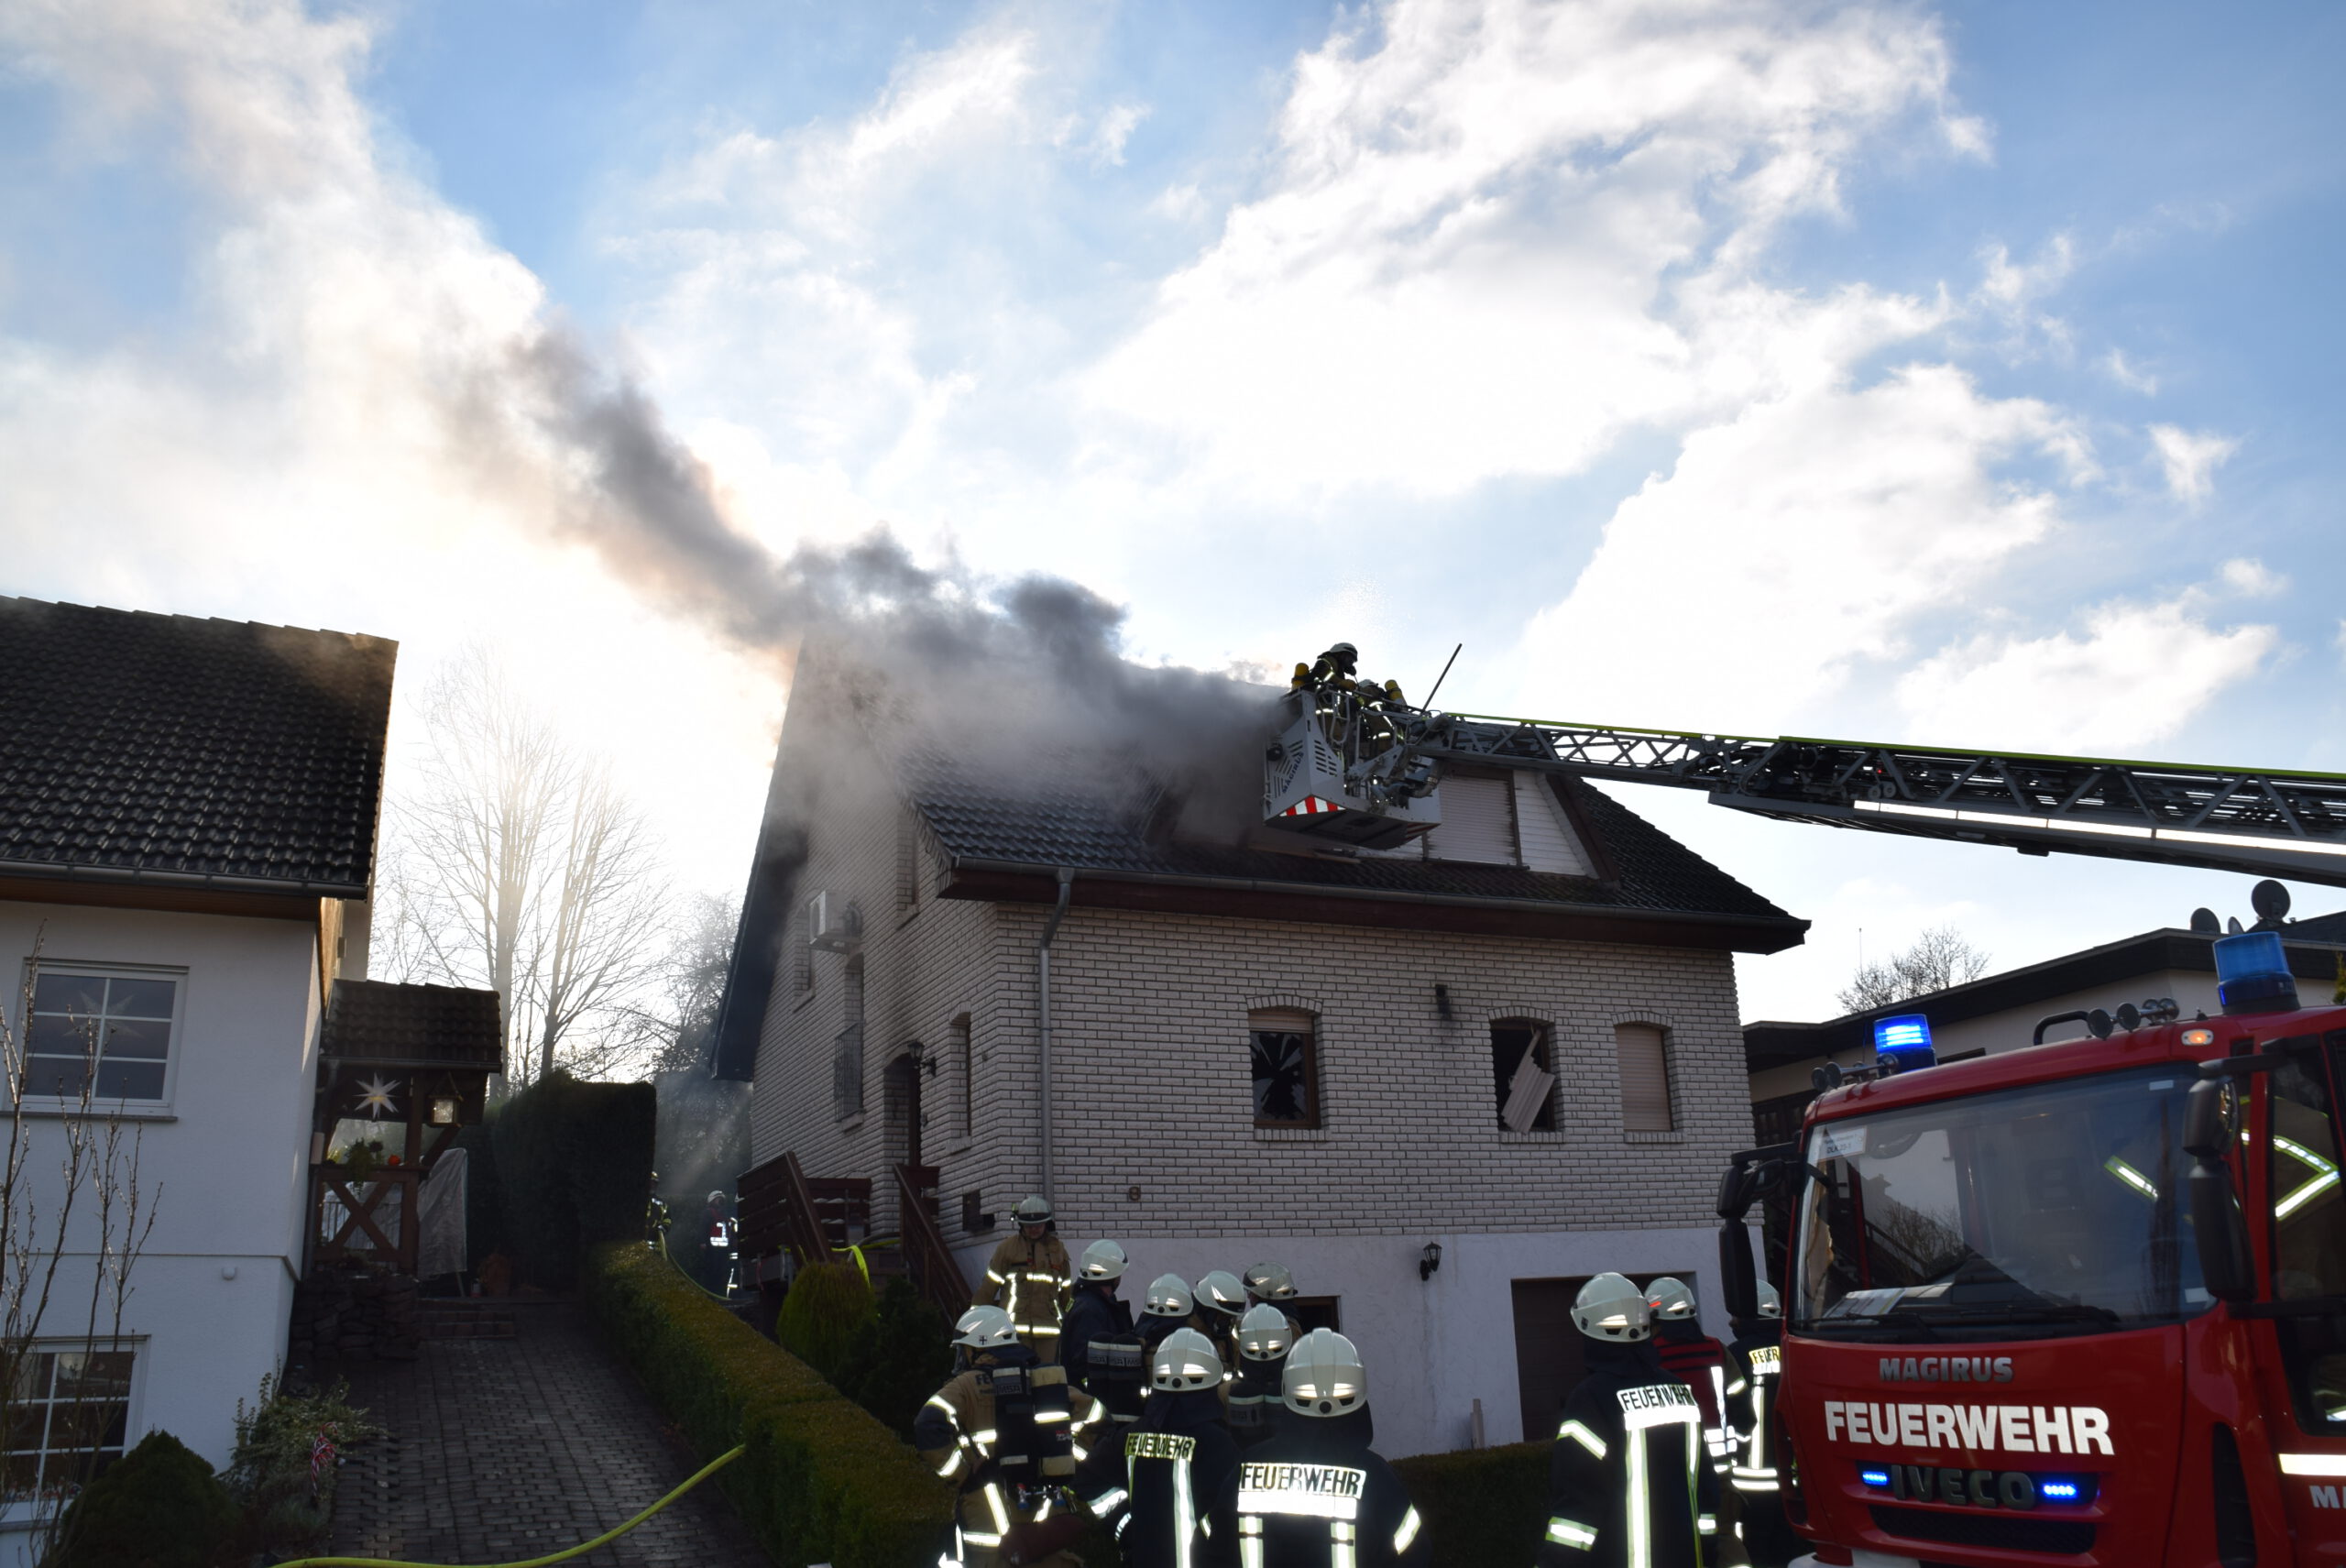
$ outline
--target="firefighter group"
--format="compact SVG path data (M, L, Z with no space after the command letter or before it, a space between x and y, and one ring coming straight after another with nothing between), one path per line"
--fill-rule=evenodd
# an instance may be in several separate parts
M939 1568L1079 1567L1072 1549L1096 1519L1111 1527L1126 1568L1379 1568L1431 1563L1423 1524L1397 1473L1374 1452L1368 1372L1352 1341L1327 1327L1303 1332L1288 1309L1299 1293L1288 1268L1269 1260L1187 1281L1168 1273L1150 1282L1136 1317L1121 1290L1129 1258L1115 1240L1095 1241L1072 1265L1046 1201L1029 1196L1015 1208L1016 1232L996 1249L976 1301L955 1326L956 1374L920 1410L914 1435L923 1455L960 1489L953 1548ZM1620 1274L1600 1274L1581 1289L1572 1310L1587 1372L1566 1401L1551 1451L1549 1517L1533 1561L1541 1568L1771 1568L1801 1550L1780 1508L1769 1424L1781 1327L1771 1288L1729 1346L1702 1333L1690 1288L1666 1277L1640 1288Z

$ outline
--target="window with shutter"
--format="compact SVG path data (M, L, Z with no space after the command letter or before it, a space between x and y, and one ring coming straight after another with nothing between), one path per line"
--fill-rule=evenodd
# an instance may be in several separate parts
M1554 1129L1552 1091L1555 1081L1547 1025L1532 1020L1501 1020L1490 1025L1490 1036L1498 1124L1510 1132Z
M1631 1132L1669 1131L1673 1129L1665 1030L1652 1025L1623 1024L1615 1027L1624 1129Z
M1310 1013L1295 1009L1263 1009L1249 1013L1250 1066L1255 1126L1269 1128L1316 1128L1321 1125L1316 1046L1316 1020Z
M1555 793L1556 782L1546 774L1519 769L1512 774L1518 837L1525 868L1537 872L1576 876L1593 875L1591 865Z
M1513 793L1508 774L1453 772L1446 775L1438 792L1442 821L1429 836L1431 858L1438 860L1503 864L1520 864L1517 840Z

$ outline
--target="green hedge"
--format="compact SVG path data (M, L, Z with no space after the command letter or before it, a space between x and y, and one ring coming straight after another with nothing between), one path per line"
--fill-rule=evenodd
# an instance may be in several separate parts
M1394 1461L1423 1522L1433 1568L1483 1568L1486 1564L1530 1563L1545 1533L1551 1442L1541 1442L1418 1456Z
M656 1092L651 1085L584 1082L558 1071L499 1106L488 1125L502 1233L520 1281L551 1290L568 1290L576 1285L585 1251L598 1244L642 1237L656 1133Z
M826 1561L840 1568L931 1568L949 1537L955 1492L873 1417L843 1398L809 1367L702 1293L657 1254L640 1245L616 1244L593 1251L583 1279L583 1296L614 1343L704 1459L745 1443L748 1452L718 1475L751 1530L783 1568Z

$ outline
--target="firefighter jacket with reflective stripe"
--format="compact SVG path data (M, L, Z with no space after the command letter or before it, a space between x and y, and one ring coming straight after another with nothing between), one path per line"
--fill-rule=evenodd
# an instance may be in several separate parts
M1269 1440L1245 1452L1210 1514L1210 1563L1221 1568L1416 1568L1431 1561L1420 1518L1397 1474L1368 1447L1372 1431L1365 1406L1349 1415L1327 1418L1289 1417Z
M1250 1448L1272 1436L1277 1422L1287 1411L1281 1396L1285 1357L1266 1362L1241 1357L1235 1364L1238 1376L1225 1386L1228 1421L1232 1434L1243 1446Z
M990 1260L985 1277L972 1295L973 1305L1001 1305L1008 1310L1022 1334L1047 1359L1056 1359L1056 1344L1072 1286L1071 1269L1066 1247L1056 1234L1048 1233L1032 1243L1016 1233L1000 1244Z
M1770 1420L1781 1384L1781 1324L1764 1319L1749 1329L1728 1347L1728 1417L1733 1450L1728 1475L1733 1490L1745 1497L1778 1495L1777 1472Z
M1708 1462L1702 1436L1702 1412L1691 1387L1661 1371L1639 1349L1586 1341L1589 1372L1567 1400L1551 1457L1550 1515L1537 1561L1540 1568L1712 1568L1735 1560L1718 1529L1717 1476Z
M977 1365L955 1377L928 1400L915 1420L915 1444L939 1475L955 1481L962 1492L957 1535L966 1545L993 1549L1014 1522L1047 1517L1053 1506L1063 1506L1069 1486L1091 1443L1101 1441L1102 1407L1089 1396L1068 1386L1064 1368L1038 1364L1032 1351L1019 1344L981 1355Z
M1727 1417L1727 1353L1720 1342L1702 1332L1698 1324L1689 1319L1654 1324L1654 1345L1666 1370L1692 1387L1701 1410L1705 1448L1714 1467L1724 1473L1727 1464L1730 1442Z
M1095 1517L1111 1522L1127 1568L1201 1568L1205 1562L1203 1526L1206 1512L1238 1464L1237 1445L1220 1421L1220 1393L1209 1389L1190 1392L1155 1392L1149 1398L1144 1418L1136 1426L1104 1435L1079 1479L1079 1495Z
M1061 1324L1062 1360L1074 1381L1107 1407L1112 1420L1128 1425L1138 1417L1146 1387L1146 1354L1141 1340L1134 1326L1130 1306L1115 1294L1112 1283L1080 1286Z

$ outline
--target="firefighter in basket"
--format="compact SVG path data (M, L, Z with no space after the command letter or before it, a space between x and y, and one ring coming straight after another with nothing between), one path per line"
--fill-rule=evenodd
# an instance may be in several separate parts
M1245 1448L1269 1438L1281 1408L1284 1364L1296 1341L1293 1322L1273 1303L1260 1301L1248 1309L1241 1321L1237 1336L1238 1358L1233 1369L1236 1375L1228 1387L1227 1419L1233 1436Z
M1102 1441L1102 1408L1091 1397L1069 1386L1064 1367L1040 1364L1004 1310L983 1305L968 1310L956 1325L956 1375L921 1409L915 1420L915 1444L938 1473L959 1486L952 1553L942 1562L957 1568L1005 1568L1015 1563L1042 1568L1082 1568L1081 1560L1068 1550L1084 1530L1071 1485L1091 1443Z
M1117 1292L1117 1284L1129 1264L1123 1248L1113 1240L1102 1240L1086 1248L1077 1267L1075 1296L1063 1321L1061 1342L1070 1377L1106 1408L1112 1424L1126 1427L1138 1419L1146 1394L1146 1348L1134 1322L1130 1306Z
M999 1305L1010 1311L1021 1337L1046 1365L1060 1361L1061 1321L1071 1287L1070 1265L1064 1243L1056 1235L1051 1205L1039 1195L1023 1199L1013 1211L1016 1232L999 1245L988 1264L985 1279L973 1294L972 1305Z
M1365 1369L1351 1341L1331 1330L1316 1329L1291 1350L1281 1373L1285 1416L1272 1438L1248 1451L1216 1500L1209 1523L1209 1562L1222 1568L1415 1568L1430 1560L1419 1516L1396 1472L1372 1450L1373 1426L1366 1398Z
M1350 642L1337 642L1310 663L1297 663L1291 683L1291 690L1308 689L1322 693L1350 690L1354 687L1358 652Z
M1536 1561L1538 1568L1709 1568L1741 1561L1719 1526L1718 1480L1704 1447L1701 1409L1690 1387L1659 1368L1650 1356L1651 1312L1646 1294L1618 1273L1595 1276L1577 1295L1573 1321L1584 1338L1586 1374L1569 1397L1551 1458L1551 1513Z
M1200 1529L1203 1513L1238 1465L1239 1449L1222 1421L1222 1364L1206 1337L1193 1330L1177 1330L1152 1352L1149 1372L1150 1396L1139 1425L1101 1443L1078 1487L1088 1508L1100 1519L1111 1520L1126 1568L1188 1568L1202 1560Z

